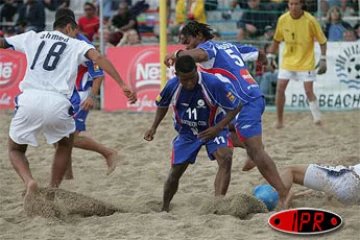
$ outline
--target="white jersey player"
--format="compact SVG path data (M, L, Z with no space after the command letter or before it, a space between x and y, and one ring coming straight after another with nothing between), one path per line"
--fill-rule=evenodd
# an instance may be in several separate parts
M4 39L0 37L0 48L10 48L25 53L27 58L27 67L25 76L20 85L21 94L16 99L16 110L10 125L9 136L9 155L14 168L27 186L26 198L36 192L37 184L31 174L28 161L25 155L28 144L38 146L37 135L43 132L48 144L57 144L50 183L50 187L59 187L71 155L72 143L72 136L75 129L72 106L69 100L72 94L79 64L83 63L89 59L94 61L112 77L117 82L131 103L136 102L136 94L126 86L112 64L91 45L73 38L76 34L77 24L72 18L63 17L56 20L54 24L54 31L47 31L38 33L30 32Z
M360 164L352 166L325 166L314 164L301 164L299 165L293 165L287 166L281 174L281 178L288 189L290 189L293 183L299 184L317 191L321 191L334 196L338 201L346 205L360 205Z

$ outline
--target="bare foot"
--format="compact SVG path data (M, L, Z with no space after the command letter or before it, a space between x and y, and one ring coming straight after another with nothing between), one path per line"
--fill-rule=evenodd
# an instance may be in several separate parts
M290 204L295 195L293 192L289 191L285 198L280 198L279 201L278 206L277 204L276 210L278 210L279 211L288 209L290 206Z
M280 129L284 127L283 123L281 122L277 122L275 126L276 129Z
M37 183L33 180L32 180L27 184L26 188L27 188L26 190L25 199L28 197L30 197L35 194L38 189Z
M118 163L120 160L120 158L117 152L118 151L112 150L112 153L108 156L105 158L107 163L108 168L107 169L106 175L110 175L116 168Z
M66 180L70 180L74 179L73 173L72 170L72 166L70 169L68 168L65 173L64 175L64 179Z
M317 126L322 126L323 124L321 120L317 120L319 121L315 121L314 124Z
M254 168L255 166L256 168L256 163L252 161L252 160L248 158L245 162L243 167L242 170L243 171L248 171Z

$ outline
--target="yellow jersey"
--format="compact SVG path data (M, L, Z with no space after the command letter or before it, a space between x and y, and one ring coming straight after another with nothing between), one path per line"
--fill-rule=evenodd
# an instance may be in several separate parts
M205 3L204 0L177 0L176 6L175 9L175 19L176 17L175 25L184 24L187 20L187 15L188 13L193 15L195 20L201 23L206 23Z
M327 40L317 20L308 12L304 11L303 15L298 19L293 19L288 11L287 13L280 16L278 20L276 30L274 36L274 40L280 42L285 40L285 46L282 58L281 68L290 71L311 71L315 69L314 42L316 39L320 44L324 44Z

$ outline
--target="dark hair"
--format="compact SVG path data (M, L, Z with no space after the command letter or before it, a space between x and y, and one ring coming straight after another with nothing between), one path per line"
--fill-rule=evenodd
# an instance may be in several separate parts
M196 69L196 64L194 60L191 56L187 55L183 55L185 56L180 56L180 57L176 59L175 66L175 70L178 74L178 72L184 73L188 73Z
M188 23L181 29L180 34L184 35L185 36L191 36L196 37L199 33L203 33L202 34L206 40L209 40L213 38L214 37L212 33L213 30L209 25L197 22L198 21L191 21Z
M71 9L67 8L61 8L59 9L58 9L55 15L55 19L59 19L58 18L66 16L74 19L75 21L75 15L73 11Z
M96 6L93 4L89 2L87 2L84 4L84 6L88 6L92 8L92 10L96 11L94 10L96 10Z
M73 18L67 16L63 16L55 20L54 25L53 23L53 28L55 29L59 28L63 28L66 27L67 24L71 24L72 28L74 29L78 27L77 23L76 22Z

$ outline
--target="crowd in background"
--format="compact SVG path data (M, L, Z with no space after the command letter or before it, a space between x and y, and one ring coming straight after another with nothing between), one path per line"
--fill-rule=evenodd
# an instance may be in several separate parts
M47 24L46 12L54 12L60 8L69 7L73 9L73 5L80 2L80 7L77 22L78 20L79 29L88 39L96 44L99 42L99 29L100 25L99 10L99 0L0 0L0 17L1 21L0 30L0 35L9 36L31 30L38 32L51 29L51 25ZM147 37L153 36L157 43L159 37L158 20L150 12L157 12L159 1L151 0L103 0L103 30L106 46L121 46L142 44ZM266 51L272 39L278 17L287 10L287 0L229 0L222 10L218 20L228 25L233 24L237 35L231 40L242 42L256 41L258 47ZM306 10L319 18L319 13L326 19L322 23L324 32L329 41L358 41L360 36L359 13L359 0L320 0L320 7L317 0L304 0ZM166 0L168 25L167 36L169 43L177 43L179 30L190 20L207 23L209 19L209 12L220 9L218 0ZM265 95L272 95L275 88L277 76L277 64L265 68L259 64L255 64L253 73ZM221 40L221 29L213 29L217 40ZM344 16L351 17L356 20L351 23L344 20ZM238 19L233 19L236 12L243 12Z

